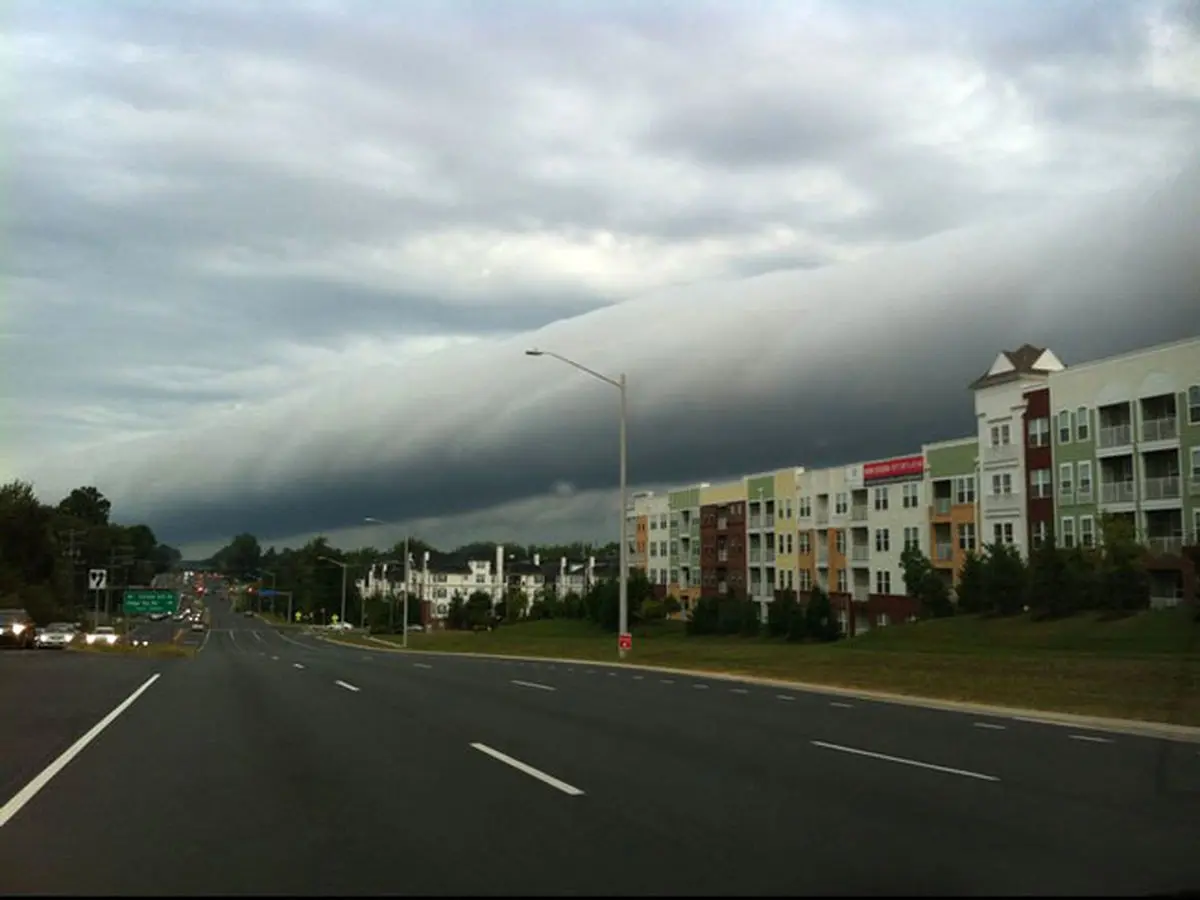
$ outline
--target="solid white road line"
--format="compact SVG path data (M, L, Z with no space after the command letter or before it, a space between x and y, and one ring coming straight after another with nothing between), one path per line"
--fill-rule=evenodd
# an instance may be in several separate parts
M0 828L6 824L92 741L122 713L132 705L160 676L157 672L152 676L73 744L0 808Z
M296 662L298 663L293 663L293 667L297 669L303 669L305 668L303 664Z
M973 726L977 728L993 730L1006 730L1006 726L988 722L977 721L973 723Z
M776 698L783 701L793 701L796 699L794 696L785 694L776 694Z
M1079 734L1071 734L1068 738L1075 740L1097 743L1112 743L1113 741L1108 738L1094 736Z
M359 692L360 688L344 681L340 680L335 680L335 685L336 685L350 691L355 692Z
M416 668L426 669L430 669L433 667L429 664L421 663L415 663L412 665Z
M525 687L549 691L555 691L558 690L554 687L538 683L519 680L511 680L512 684Z
M469 746L483 753L551 786L560 791L571 796L580 796L584 794L582 790L492 748L482 743L474 742Z
M992 782L999 782L998 777L956 768L948 767L900 757L814 740L810 742L815 746L837 751L911 766L966 777Z
M847 708L845 709L853 708L852 704L841 702L835 701L828 704L832 707L839 708Z

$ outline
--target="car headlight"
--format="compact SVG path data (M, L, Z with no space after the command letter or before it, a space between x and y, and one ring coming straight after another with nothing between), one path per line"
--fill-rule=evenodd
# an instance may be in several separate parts
M22 623L18 622L14 622L12 625L12 631L14 635L19 635L24 631L26 626Z
M95 635L87 635L85 639L87 644L93 644L95 640Z

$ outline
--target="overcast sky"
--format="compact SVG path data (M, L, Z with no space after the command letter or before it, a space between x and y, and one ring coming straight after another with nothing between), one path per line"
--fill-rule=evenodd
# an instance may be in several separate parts
M26 0L11 5L2 42L11 65L1 344L5 475L31 478L48 501L80 483L97 484L126 520L148 520L163 538L199 552L244 529L283 541L322 531L345 543L388 540L400 532L356 528L364 516L413 521L434 540L607 538L615 527L616 392L549 359L527 359L520 351L534 343L630 379L631 480L639 486L679 483L792 464L819 466L907 451L971 429L971 399L964 387L1004 345L1046 343L1068 362L1198 332L1200 7L1194 3L1051 0L788 2L268 2L196 0L85 3Z

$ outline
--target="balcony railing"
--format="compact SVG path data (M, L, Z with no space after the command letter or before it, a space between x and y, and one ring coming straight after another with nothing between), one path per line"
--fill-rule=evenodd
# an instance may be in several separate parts
M1179 435L1177 420L1173 418L1155 418L1142 421L1141 438L1144 441L1152 441L1175 440Z
M990 509L999 510L1007 510L1019 508L1023 502L1023 495L1019 493L1014 492L1005 494L992 494L987 496L986 507Z
M952 504L952 498L948 497L936 497L934 501L934 510L937 515L949 515Z
M1106 426L1098 429L1098 448L1103 449L1109 449L1128 446L1132 445L1132 428L1130 424L1120 424L1122 425Z
M986 461L993 461L997 462L1012 461L1016 460L1019 456L1022 448L1017 444L1009 444L989 445L984 448L984 457Z
M860 522L868 520L868 507L865 505L857 505L852 507L851 512L851 520Z
M1120 480L1122 481L1101 482L1100 489L1100 497L1101 503L1111 504L1116 503L1132 503L1134 499L1134 482L1130 480Z
M749 562L754 563L760 563L762 560L762 550L759 548L753 548L749 550Z
M762 516L759 514L754 514L749 517L749 529L758 529L762 527Z
M953 545L949 542L939 542L936 546L935 551L937 561L949 561L953 559Z
M825 512L818 512L815 518L816 524L819 526L827 525L829 522L829 514L826 510Z
M764 517L764 527L769 528L773 528L775 523L775 517L773 513L766 513Z
M1200 475L1194 475L1190 479L1189 492L1191 496L1200 496Z
M859 562L868 562L870 558L870 547L865 545L860 545L851 547L851 555L852 561Z
M1176 499L1181 497L1181 479L1177 476L1167 476L1165 477L1149 477L1144 479L1143 499L1148 501Z
M767 563L774 563L776 559L776 550L773 548L766 548L764 552L764 558Z

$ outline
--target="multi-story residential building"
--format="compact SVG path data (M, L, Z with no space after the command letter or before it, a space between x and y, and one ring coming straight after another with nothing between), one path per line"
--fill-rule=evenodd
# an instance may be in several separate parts
M775 579L774 590L798 590L798 545L799 531L797 515L799 490L805 470L801 467L788 467L774 472L774 507Z
M653 496L653 492L638 492L632 494L626 512L628 549L629 557L628 562L631 569L639 569L646 573L648 566L648 525L647 500Z
M665 593L669 580L671 534L669 497L665 494L656 495L652 494L645 498L645 512L648 523L647 534L647 564L646 573L650 583L662 589L657 593Z
M747 597L762 604L769 602L774 594L776 578L776 522L775 478L773 473L745 477L743 491L747 499L748 514L746 523L747 537Z
M1024 392L1025 405L1021 435L1026 475L1026 548L1039 547L1054 530L1055 509L1053 449L1051 433L1053 429L1049 387L1037 387Z
M1045 386L1051 374L1063 371L1063 363L1049 350L1026 344L1016 350L1000 352L986 373L973 382L978 439L980 450L980 493L979 500L983 543L1001 543L1015 546L1024 554L1029 545L1029 525L1025 486L1028 481L1024 441L1027 394Z
M540 554L534 553L532 560L517 560L512 558L508 559L505 568L505 587L508 592L520 592L524 594L530 604L543 599L546 589L546 578L542 568Z
M503 597L505 588L505 548L500 544L495 550L494 560L471 559L455 554L446 554L427 551L423 554L419 566L410 567L409 578L410 595L421 604L423 621L436 626L448 615L451 600L457 594L465 598L478 590L488 594L494 607Z
M1197 542L1200 529L1200 337L1070 367L1049 376L1049 402L1053 415L1053 463L1057 480L1057 543L1066 546L1095 544L1099 536L1099 516L1105 513L1128 519L1149 550L1153 597L1160 606L1194 593L1195 566L1180 554L1184 544Z
M700 494L703 490L711 486L707 482L669 492L669 519L668 591L676 595L685 614L690 611L691 606L701 594Z
M733 593L743 597L747 595L747 505L745 497L745 483L740 479L735 482L702 488L700 492L700 579L702 596L718 596Z
M980 547L978 495L979 491L979 446L977 436L926 444L923 448L926 461L926 487L928 526L924 530L926 540L919 545L936 569L951 585L956 579L966 554L977 551ZM906 530L905 544L917 536Z

